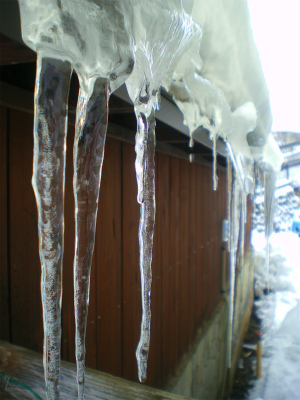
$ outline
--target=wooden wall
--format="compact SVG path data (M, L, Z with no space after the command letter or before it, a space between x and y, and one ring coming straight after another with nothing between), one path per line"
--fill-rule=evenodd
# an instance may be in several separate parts
M151 340L149 360L148 384L162 388L171 376L191 344L199 328L209 317L221 298L221 220L226 217L226 173L219 172L219 190L213 193L212 186L211 168L162 154L156 154L156 198L157 204L153 261L152 312ZM108 138L106 146L99 204L96 243L92 269L90 301L86 345L86 365L132 380L137 380L135 352L139 336L141 312L140 297L140 282L138 258L138 237L139 207L136 201L137 188L134 167L134 145ZM40 287L40 270L38 247L36 205L31 185L33 140L32 135L33 118L31 114L1 107L1 156L0 163L1 185L1 229L0 233L1 259L1 339L41 352L43 339ZM70 127L68 137L65 220L65 246L63 284L62 327L62 355L65 360L74 361L74 323L73 300L74 204L72 189L72 153L73 131Z

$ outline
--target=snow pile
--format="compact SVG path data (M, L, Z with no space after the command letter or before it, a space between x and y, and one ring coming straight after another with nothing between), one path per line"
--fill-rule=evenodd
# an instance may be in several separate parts
M270 241L270 276L266 268L265 235L256 231L252 231L252 243L255 249L254 262L254 287L255 297L263 298L268 286L269 281L269 289L271 292L288 291L295 292L295 282L293 281L294 267L294 261L291 263L291 255L288 259L285 254L286 250L277 238L282 236L279 234L272 234ZM292 233L287 233L286 236L283 236L285 245L287 238L289 242L289 248L292 254L294 253L298 244L296 235Z
M300 386L300 270L299 256L300 238L292 233L283 232L274 234L270 238L271 247L270 258L270 293L265 295L263 290L266 285L266 278L263 270L265 263L264 257L261 252L263 244L261 234L254 233L253 243L258 251L258 255L255 259L255 265L256 295L260 297L254 302L257 310L257 315L261 320L261 328L263 336L263 351L262 368L263 376L255 384L249 395L249 399L277 400L284 399L292 400L299 398ZM262 280L265 284L257 285L258 280Z

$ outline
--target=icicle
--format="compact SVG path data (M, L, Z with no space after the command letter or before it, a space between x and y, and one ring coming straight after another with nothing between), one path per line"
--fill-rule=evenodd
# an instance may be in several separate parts
M231 182L232 186L232 190L230 193L230 218L229 216L230 224L230 281L229 294L228 317L228 337L227 335L228 343L228 368L231 368L232 352L233 319L234 315L234 301L235 279L236 257L237 247L239 234L240 220L240 187L238 183L237 175L235 171L233 179ZM228 172L228 180L232 179L231 178L231 174L232 173Z
M229 155L227 158L227 215L228 223L229 239L227 242L227 249L230 253L231 239L231 223L232 225L231 216L231 209L232 189L232 167Z
M190 136L189 142L188 146L190 147L188 148L193 148L194 146L194 140L192 136Z
M242 276L242 280L244 283L244 269L245 271L244 264L245 243L245 214L246 194L245 189L244 187L242 191L241 189L240 198L241 207L240 226L240 233L239 254L239 261L240 271ZM244 295L244 291L242 291L241 296L241 300L243 303Z
M248 193L244 191L244 224L248 223L247 222L247 197L249 193Z
M246 198L245 189L243 189L240 194L241 200L240 198L241 205L241 209L240 228L240 236L239 255L239 261L240 265L243 265L244 263L244 257L245 237L245 208Z
M76 332L76 353L77 371L78 399L84 399L85 340L89 298L90 280L90 274L94 247L99 193L107 126L108 102L110 93L107 79L98 78L89 80L84 86L80 80L80 89L77 106L74 148L73 152L74 172L73 184L75 201L75 234L76 238L75 245L74 272L74 297Z
M237 175L238 176L241 187L243 187L243 177L240 169L236 159L232 150L232 148L229 142L227 141L225 142L228 152L229 152L229 156L235 171L236 171Z
M35 89L34 126L34 154L32 182L37 204L38 214L39 249L41 264L41 285L43 312L44 338L44 354L43 359L47 399L59 399L60 352L61 330L62 273L63 252L64 244L64 192L67 122L68 99L70 79L72 71L70 63L54 59L43 57L38 53Z
M194 155L195 154L191 153L189 155L189 162L192 163L194 162Z
M217 168L217 157L216 146L217 140L217 136L216 133L213 137L213 173L213 190L216 191L218 186Z
M276 183L276 176L275 172L271 169L264 169L264 202L265 222L265 226L266 248L266 268L268 276L268 293L269 291L270 265L270 242L269 238L272 233L273 206L273 200Z
M139 233L140 259L141 290L142 302L142 314L140 338L136 351L136 355L138 366L138 375L141 382L145 381L147 377L147 364L150 341L150 332L151 314L150 303L152 274L151 270L155 212L155 168L154 164L155 150L155 116L153 107L149 114L147 105L138 102L135 107L135 111L137 120L136 148L136 163L135 163L138 187L138 201L141 205Z

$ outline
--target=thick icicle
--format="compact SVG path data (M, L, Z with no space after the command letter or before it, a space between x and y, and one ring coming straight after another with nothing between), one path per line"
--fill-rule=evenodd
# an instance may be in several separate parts
M136 163L135 163L138 186L138 201L141 205L140 210L139 242L140 250L140 266L141 286L142 308L142 315L140 337L136 351L136 355L138 366L138 376L140 381L143 382L147 379L147 364L150 341L151 310L150 305L152 274L151 268L155 214L155 167L154 163L155 151L155 112L151 105L150 113L148 114L147 105L139 103L135 106L135 110L137 121L136 148Z
M232 326L231 322L233 317L233 304L231 300L233 296L233 285L235 278L235 268L232 272L232 267L234 263L233 246L233 193L232 170L232 166L228 156L227 161L227 191L228 197L227 201L228 207L227 213L228 211L229 231L229 237L228 244L230 256L230 264L229 268L230 274L229 291L228 312L227 335L227 365L229 369L231 366L231 350L232 342L231 344L232 332Z
M231 209L232 189L232 166L230 158L230 156L227 156L227 170L226 168L227 176L226 175L227 183L227 211L228 227L229 237L227 243L227 251L230 252L231 238L231 222L232 224L231 217Z
M243 266L244 262L244 258L245 238L245 221L246 217L245 214L245 210L246 199L245 189L242 189L240 195L241 209L240 214L241 212L240 221L240 234L239 253L239 264Z
M44 342L44 355L43 359L47 399L59 399L60 352L61 334L62 269L64 241L64 191L65 169L67 122L69 84L72 70L70 63L55 59L43 57L38 53L35 92L34 123L34 154L32 182L36 198L38 214L39 248L42 275L41 280L42 303L43 308Z
M90 274L94 247L99 193L106 135L109 92L108 79L89 80L83 85L81 81L77 107L74 149L74 174L73 183L75 202L75 217L76 233L74 268L74 298L76 329L76 353L77 371L78 399L84 399L85 340L90 286Z
M268 277L268 292L269 290L270 264L270 242L269 238L272 233L273 211L273 202L274 194L276 183L276 173L273 169L265 167L264 172L264 202L265 224L266 250L266 266Z

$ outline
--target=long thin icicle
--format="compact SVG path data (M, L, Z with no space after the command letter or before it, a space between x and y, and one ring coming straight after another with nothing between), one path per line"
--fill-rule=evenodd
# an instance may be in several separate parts
M78 399L84 399L85 341L87 316L88 312L91 267L94 248L99 193L106 135L108 118L108 111L109 87L108 80L99 78L95 81L90 79L85 85L81 84L77 107L74 149L74 174L73 183L75 202L75 220L76 234L74 268L74 297L76 332L76 353L77 371Z
M138 201L141 205L140 212L139 240L140 252L140 270L141 282L142 312L141 329L139 342L136 351L136 355L138 366L138 375L141 382L145 381L147 377L147 364L150 341L151 310L150 305L152 274L151 268L152 258L153 240L155 216L155 139L155 114L152 107L149 117L145 110L145 104L139 104L135 106L135 110L137 121L136 147L136 171L138 186Z
M237 174L235 171L232 177L232 167L230 164L227 177L228 182L228 186L231 185L232 189L228 192L230 195L230 214L229 218L230 222L230 239L229 237L230 245L230 280L229 295L228 318L228 368L231 368L232 352L233 319L234 315L235 280L236 256L238 244L239 231L240 223L240 208L241 204L240 195L241 197L239 182L237 178Z
M212 139L213 141L213 190L216 191L218 187L218 183L217 168L217 151L216 149L218 137L217 134L215 134Z
M42 275L41 280L42 303L43 308L44 342L44 353L43 360L47 399L59 399L59 393L61 326L62 274L64 239L64 192L65 170L68 99L70 79L72 71L70 63L55 59L47 58L38 53L37 62L35 93L34 122L34 154L32 182L36 198L38 214L39 248Z
M239 264L242 268L242 281L244 281L244 273L245 267L244 269L245 248L245 231L246 217L246 213L247 195L245 191L245 187L244 187L240 194L241 209L240 214L241 214L240 219L240 231L239 252ZM241 296L242 302L244 299L244 291L243 290Z
M226 170L227 188L227 211L228 227L229 237L227 243L227 251L230 252L231 236L231 222L232 224L231 217L231 208L232 188L232 167L231 163L230 158L231 157L227 156L226 164L227 166Z

